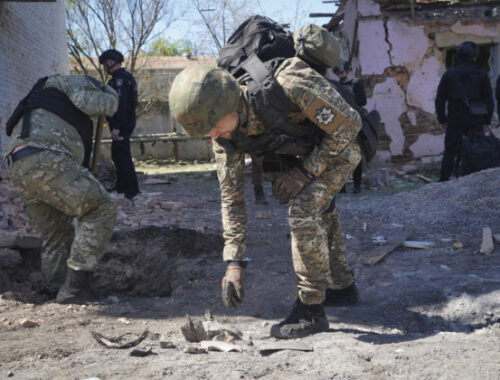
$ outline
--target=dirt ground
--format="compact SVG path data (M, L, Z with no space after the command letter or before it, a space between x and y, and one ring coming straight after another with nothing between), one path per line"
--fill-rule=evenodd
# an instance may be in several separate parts
M34 279L18 278L18 286L0 295L0 378L39 379L142 379L146 378L203 379L500 379L500 248L487 256L478 254L483 227L489 226L495 234L500 234L500 169L475 174L445 183L417 184L393 177L391 188L338 195L337 203L348 247L348 258L354 270L361 297L358 306L327 308L331 331L295 341L307 344L313 351L284 350L264 355L258 351L262 344L276 342L268 336L270 326L288 314L295 298L286 207L271 198L269 184L265 188L270 204L255 207L249 180L247 186L249 213L248 255L251 259L245 280L247 300L236 312L225 309L220 299L220 282L225 269L220 256L222 246L218 184L213 172L196 172L167 178L165 174L141 177L143 193L135 204L121 211L121 220L94 279L106 302L85 306L65 306L56 304L32 292ZM199 345L185 341L180 329L189 314L194 321L203 321L207 309L215 320L241 330L244 339L233 341L243 352L186 353L186 348ZM378 236L386 238L403 229L412 229L410 239L435 243L431 249L399 248L372 267L362 264L377 248L372 238ZM129 333L139 334L148 329L148 337L135 348L110 349L98 344L91 334L92 330L112 338ZM177 203L155 206L147 214L140 210L152 196ZM150 349L153 354L145 357L130 356L133 349ZM139 220L138 226L130 228L130 220ZM23 253L26 262L30 253Z

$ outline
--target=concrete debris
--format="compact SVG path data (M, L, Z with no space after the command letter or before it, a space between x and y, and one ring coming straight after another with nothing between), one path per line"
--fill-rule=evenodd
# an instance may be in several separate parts
M181 331L184 337L187 341L192 343L196 342L200 342L209 338L205 330L201 321L193 322L188 314L187 317L187 321L185 325L181 326Z
M126 325L130 325L131 323L129 319L124 317L120 317L122 318L118 318L117 321L118 322Z
M166 341L165 341L161 341L159 342L160 348L165 349L174 349L178 347L172 342Z
M195 354L204 354L208 353L208 350L199 346L189 345L184 349L184 353Z
M218 340L229 341L241 339L243 335L241 331L229 325L225 325L214 321L205 321L201 323L207 337L212 340Z
M18 324L25 328L32 328L39 327L39 323L33 320L31 320L27 318L22 318L17 321Z
M184 202L164 201L166 202L160 202L159 204L161 208L161 209L169 211L177 211L183 208L187 207L188 203Z
M242 347L237 345L225 342L215 341L203 341L201 342L200 343L200 347L207 350L208 351L229 352L243 352Z
M314 351L313 347L307 344L302 342L288 341L278 341L276 342L255 342L256 348L261 355L266 356L274 353L279 351L288 350L299 351L310 352Z
M492 253L494 250L494 246L492 232L490 228L488 227L484 227L482 233L482 240L480 249L480 253L484 255L488 255Z

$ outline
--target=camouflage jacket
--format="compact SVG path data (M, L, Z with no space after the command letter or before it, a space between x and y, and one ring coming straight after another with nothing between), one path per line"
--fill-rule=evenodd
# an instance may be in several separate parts
M352 163L354 168L359 162L359 148L356 142L356 137L361 127L361 120L359 114L333 89L328 80L309 67L306 63L299 58L295 57L285 60L275 72L275 76L289 98L300 108L300 112L291 113L286 115L297 123L308 119L327 133L322 140L302 161L304 168L315 177L320 176L332 161L338 159L346 160ZM237 152L229 156L219 144L214 143L214 149L221 192L223 232L225 243L223 255L224 261L245 259L246 251L247 221L244 187L244 153ZM238 110L240 123L237 131L249 135L255 135L266 133L265 127L257 118L250 105L245 89L243 89L243 96Z
M17 124L13 131L6 150L8 155L16 146L27 145L42 148L67 154L74 158L79 163L83 162L84 152L83 143L76 129L56 115L43 109L37 109L32 112L29 137L23 139L19 137L21 132L22 120ZM109 86L105 84L102 91L94 83L84 76L68 75L55 75L48 78L44 88L54 88L66 94L72 103L81 111L90 116L111 116L116 112L118 105L118 94Z

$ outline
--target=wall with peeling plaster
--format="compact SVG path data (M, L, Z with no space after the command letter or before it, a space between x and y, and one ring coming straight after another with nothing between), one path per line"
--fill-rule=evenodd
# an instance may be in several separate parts
M354 72L361 78L368 96L367 110L378 109L384 128L377 162L390 161L404 161L442 154L444 136L435 116L434 101L438 83L445 70L445 49L455 48L464 40L472 40L478 43L491 44L492 55L490 77L493 84L500 71L500 21L498 17L488 19L480 15L486 14L485 7L461 9L457 12L451 7L440 10L443 15L431 12L433 10L418 11L415 19L411 19L409 10L405 12L388 12L383 10L376 0L348 0L344 8L344 22L340 35L348 52L344 51L344 57L350 57ZM500 7L493 9L493 14L497 14ZM457 13L463 18L457 20Z

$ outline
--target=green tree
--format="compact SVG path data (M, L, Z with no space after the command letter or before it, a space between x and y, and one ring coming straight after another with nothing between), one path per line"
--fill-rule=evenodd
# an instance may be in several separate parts
M193 50L190 42L182 40L175 41L171 41L165 38L160 38L155 41L151 43L146 55L151 56L177 56L186 54L191 55Z

